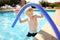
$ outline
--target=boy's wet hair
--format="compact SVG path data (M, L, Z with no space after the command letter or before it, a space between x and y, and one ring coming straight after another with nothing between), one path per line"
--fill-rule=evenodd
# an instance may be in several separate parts
M27 13L28 11L32 11L33 9L31 6L27 8L26 8L24 12Z

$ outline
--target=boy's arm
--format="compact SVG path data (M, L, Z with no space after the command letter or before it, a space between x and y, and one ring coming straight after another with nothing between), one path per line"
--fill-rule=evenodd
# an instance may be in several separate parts
M24 19L24 20L19 19L19 21L20 23L28 21L28 19Z
M19 18L19 21L20 23L28 21L28 19L21 20L21 18ZM17 15L18 15L18 13L14 13Z
M42 18L43 17L42 13L40 16L36 15L34 15L38 18Z

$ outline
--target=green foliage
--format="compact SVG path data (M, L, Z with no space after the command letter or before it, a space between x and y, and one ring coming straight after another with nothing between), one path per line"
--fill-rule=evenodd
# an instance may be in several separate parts
M22 0L0 0L0 6L4 6L5 4L13 6L11 5L15 4L13 5L20 4L18 3Z
M40 3L43 7L47 6L45 7L60 7L60 3L58 2L52 3L44 2L40 2Z
M48 2L42 2L44 1L40 2L40 4L44 7L48 6L47 3Z
M55 7L60 7L60 3L53 3L52 5Z

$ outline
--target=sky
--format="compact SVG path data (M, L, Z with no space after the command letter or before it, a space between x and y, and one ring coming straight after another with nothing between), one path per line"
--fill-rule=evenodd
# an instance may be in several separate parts
M25 0L28 2L29 1L33 3L38 3L38 1L43 1L41 0ZM60 0L46 0L51 3L56 2L60 2Z

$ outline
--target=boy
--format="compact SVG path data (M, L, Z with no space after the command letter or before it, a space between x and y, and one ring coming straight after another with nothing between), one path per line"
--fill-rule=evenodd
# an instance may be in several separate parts
M43 17L42 13L39 17L38 15L33 15L33 8L32 7L28 7L25 11L25 14L29 17L27 19L21 20L21 17L19 20L20 23L28 21L29 29L29 33L28 31L27 37L29 37L33 36L34 37L37 33L37 24L38 26L37 22L37 18L42 18Z

